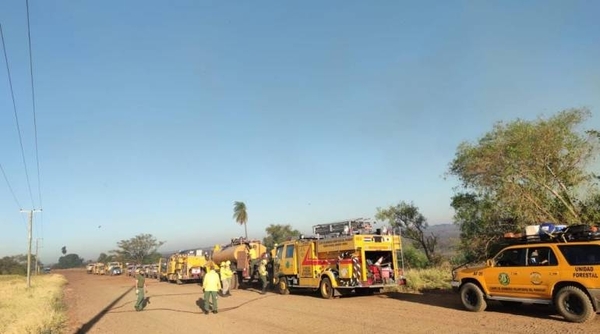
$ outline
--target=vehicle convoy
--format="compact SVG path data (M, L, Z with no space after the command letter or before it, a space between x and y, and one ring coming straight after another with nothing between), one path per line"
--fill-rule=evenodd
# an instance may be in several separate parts
M265 258L267 249L260 241L254 240L248 240L241 238L232 239L230 244L226 245L223 247L216 247L213 251L212 256L212 260L216 265L226 261L230 261L232 270L234 274L232 278L231 289L247 286L253 282L258 282L258 261L252 263L249 257L249 253L250 249L254 249L258 259ZM251 277L251 264L255 266L252 270L253 275Z
M597 228L584 225L558 227L552 224L528 225L524 234L507 236L512 244L504 248L484 265L453 270L452 287L459 292L462 303L467 310L475 312L485 311L488 301L496 300L507 306L519 305L523 303L554 305L559 313L568 321L581 323L592 320L600 309L600 234Z
M100 275L104 275L105 273L105 264L103 263L98 262L97 264L96 262L93 268L93 274Z
M145 275L148 278L157 279L158 277L158 264L152 264L148 266L146 270Z
M181 284L187 282L201 282L206 270L204 267L207 262L206 255L203 250L199 249L197 250L186 250L175 253L169 257L166 267L166 272L164 275L167 281Z
M167 258L160 258L157 267L157 277L156 277L159 282L163 281L167 281L168 263L169 262Z
M362 219L356 219L340 222L313 226L313 232L317 236L310 238L301 238L284 242L276 246L273 262L273 283L280 294L287 294L294 289L301 289L318 290L323 298L327 299L353 293L360 295L365 295L378 292L385 287L406 284L403 275L401 238L397 235L392 235L380 229L373 233L370 222Z
M111 276L117 275L121 275L123 271L123 265L119 262L108 262L105 267L106 273L107 274Z

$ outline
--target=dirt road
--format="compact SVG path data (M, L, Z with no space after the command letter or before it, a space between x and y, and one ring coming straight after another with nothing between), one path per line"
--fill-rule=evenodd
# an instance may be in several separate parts
M576 324L565 322L552 308L539 306L525 306L518 309L509 309L492 302L486 312L472 313L464 311L456 294L450 293L402 294L398 293L324 300L312 294L294 294L285 296L272 293L261 295L252 290L235 290L232 297L219 298L219 314L204 315L200 309L201 288L196 284L178 285L148 280L150 303L143 312L137 312L132 308L136 296L132 289L133 279L122 276L113 277L90 275L78 270L69 270L60 272L69 282L65 289L70 318L70 333L153 333L206 332L211 333L240 332L245 334L260 333L365 333L370 332L393 333L440 333L588 333L600 331L600 316L588 324Z

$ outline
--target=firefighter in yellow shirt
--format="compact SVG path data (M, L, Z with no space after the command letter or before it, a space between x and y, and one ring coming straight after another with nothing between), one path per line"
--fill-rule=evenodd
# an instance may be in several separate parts
M268 284L268 280L267 278L268 274L267 269L267 261L266 259L262 259L261 261L258 269L261 283L262 283L262 289L261 294L266 294L266 289Z
M232 277L233 277L233 273L230 267L231 263L229 260L228 260L221 263L220 274L222 285L222 296L227 297L227 296L231 296L230 290Z
M248 254L248 256L250 260L249 277L252 278L254 272L254 268L259 262L257 251L257 247L258 246L254 245L249 249Z
M218 313L217 296L218 291L221 289L221 282L219 276L214 269L213 263L209 262L206 266L207 272L203 279L204 301L204 313L209 315L210 306L209 299L211 299L212 305L212 313Z

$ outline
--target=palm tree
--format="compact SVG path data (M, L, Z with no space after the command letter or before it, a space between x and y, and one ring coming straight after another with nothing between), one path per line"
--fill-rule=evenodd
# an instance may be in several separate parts
M246 206L244 202L240 202L236 201L235 203L234 201L234 212L233 217L238 224L243 225L244 225L245 231L245 236L246 240L248 238L247 229L247 224L248 216Z

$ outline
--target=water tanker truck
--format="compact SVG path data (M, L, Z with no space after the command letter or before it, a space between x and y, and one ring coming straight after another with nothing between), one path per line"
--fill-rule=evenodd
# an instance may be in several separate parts
M232 239L231 243L221 248L218 244L213 251L212 259L215 264L219 265L223 262L230 261L231 270L235 273L232 279L231 288L235 289L258 281L258 267L260 259L266 256L267 249L260 241L254 240L247 240L243 238ZM250 259L251 253L257 254L254 262Z

